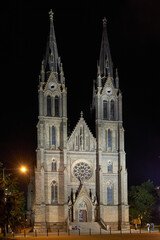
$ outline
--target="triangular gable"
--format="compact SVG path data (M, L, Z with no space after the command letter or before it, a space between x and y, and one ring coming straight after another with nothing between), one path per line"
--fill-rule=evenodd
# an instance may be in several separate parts
M95 151L96 145L96 141L88 126L85 121L83 117L81 115L81 117L72 133L68 140L67 145L68 143L68 149L74 151Z
M60 92L61 90L58 82L57 81L56 77L54 72L50 72L52 73L50 74L48 79L46 83L44 91L47 92L48 91L53 92L54 90L54 94L56 92Z
M112 95L114 95L115 90L114 92L115 88L113 82L110 76L109 75L106 81L102 91L102 95L105 94L106 94L106 89L109 87L113 89L113 91Z

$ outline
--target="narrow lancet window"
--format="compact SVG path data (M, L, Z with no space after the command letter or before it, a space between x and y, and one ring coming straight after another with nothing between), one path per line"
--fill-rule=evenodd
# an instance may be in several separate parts
M111 100L110 105L110 120L114 120L114 100Z
M103 102L103 119L106 120L107 120L107 101L105 99Z
M57 186L56 181L53 181L51 187L51 201L52 203L57 201Z
M111 148L112 144L112 133L110 129L108 129L108 148Z
M108 172L111 173L112 173L113 169L113 166L110 160L108 163Z
M51 96L47 96L47 116L51 116Z
M56 127L52 126L52 145L55 145L55 128Z
M57 95L55 98L55 116L58 117L59 115L59 97Z
M56 171L56 161L54 159L52 162L52 171Z
M113 202L113 187L111 183L109 182L107 185L107 204L112 204Z

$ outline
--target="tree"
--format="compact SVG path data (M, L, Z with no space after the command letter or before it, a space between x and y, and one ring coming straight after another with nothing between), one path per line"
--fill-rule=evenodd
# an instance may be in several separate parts
M5 173L5 178L4 178L1 173L0 178L0 225L4 230L4 233L7 229L8 225L10 225L13 231L14 229L15 231L16 226L22 224L25 216L25 200L23 192L20 192L18 188L18 183L17 179L12 177L12 175L6 174ZM3 166L0 163L1 167Z
M154 183L149 180L148 181L144 183L139 186L131 186L130 191L129 189L129 194L130 216L130 220L135 219L141 218L143 221L143 223L149 222L153 221L153 214L155 209L156 203L158 198L157 193L153 184Z

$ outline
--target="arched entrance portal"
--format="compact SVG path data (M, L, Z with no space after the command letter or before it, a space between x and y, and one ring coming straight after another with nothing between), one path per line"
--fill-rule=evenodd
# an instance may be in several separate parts
M93 203L91 198L89 196L84 186L85 185L82 185L81 189L73 205L73 222L94 222L95 220L95 214L96 204Z

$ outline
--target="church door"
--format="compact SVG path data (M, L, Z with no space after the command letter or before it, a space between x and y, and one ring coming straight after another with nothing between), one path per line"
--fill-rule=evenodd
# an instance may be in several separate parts
M85 210L80 210L79 213L79 221L82 222L87 222L87 211Z

